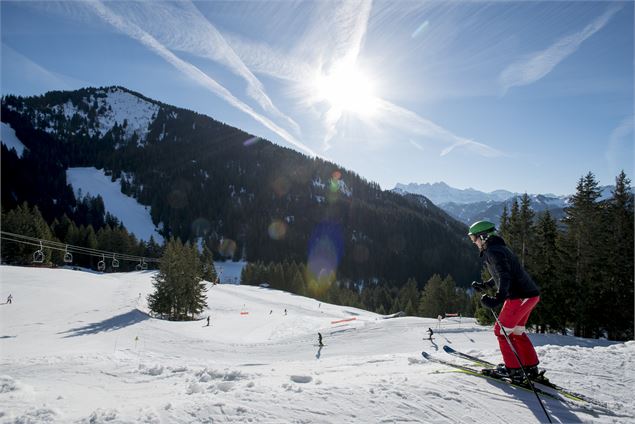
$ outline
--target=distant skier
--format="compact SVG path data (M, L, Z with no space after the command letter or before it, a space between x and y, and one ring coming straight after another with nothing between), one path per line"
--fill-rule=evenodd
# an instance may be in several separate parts
M207 319L207 326L210 326L210 316L208 316Z
M493 309L502 304L503 306L498 317L500 323L503 327L529 378L533 380L544 378L538 368L539 360L532 344L525 331L525 326L530 314L539 301L539 288L523 268L515 254L507 247L503 239L497 235L495 225L488 221L478 221L470 226L468 234L473 243L477 246L492 277L488 282L473 282L472 287L478 292L482 292L490 288L497 287L497 291L494 297L483 294L480 301L485 307ZM508 375L514 381L522 382L525 378L519 363L511 347L497 322L494 327L494 332L498 340L504 363L499 365L495 372Z
M432 329L430 328L428 328L428 333L429 335L428 340L432 341L432 337L434 333Z
M325 346L324 345L322 340L322 336L320 332L318 332L318 345L321 347Z
M284 314L286 317L287 313L287 309L284 309Z
M12 302L12 298L13 300L12 294L8 294L10 295L7 298L6 304L7 302L7 304L11 304Z

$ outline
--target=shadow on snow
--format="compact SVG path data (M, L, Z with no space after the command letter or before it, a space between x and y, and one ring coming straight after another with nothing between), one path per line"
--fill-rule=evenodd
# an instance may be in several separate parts
M73 328L63 332L57 333L60 334L70 333L63 337L66 338L80 336L116 330L141 322L150 318L148 315L136 309L135 309L120 315L114 316L103 321L89 324L82 327Z

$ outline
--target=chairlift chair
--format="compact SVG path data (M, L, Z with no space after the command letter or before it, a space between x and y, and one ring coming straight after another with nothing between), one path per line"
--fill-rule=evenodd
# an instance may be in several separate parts
M33 255L33 263L43 263L44 261L44 256L42 243L40 240L40 249L36 250Z
M140 260L139 264L136 265L136 269L137 271L141 271L142 269L142 263Z
M72 254L68 251L68 245L67 245L63 259L65 263L72 263L73 259L73 258Z
M147 270L148 267L147 262L146 264L144 257L142 260L141 266L142 270Z
M119 262L116 258L114 254L113 256L112 264L112 268L118 268L119 266Z
M106 268L105 259L104 255L102 255L102 260L98 262L98 263L97 267L99 271L103 272L105 269Z

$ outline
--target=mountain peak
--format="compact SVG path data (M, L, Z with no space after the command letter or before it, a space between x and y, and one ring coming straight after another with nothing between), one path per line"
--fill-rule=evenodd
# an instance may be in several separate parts
M456 189L441 181L433 183L410 183L406 185L399 183L395 186L395 191L402 191L426 196L434 203L438 205L446 203L452 203L463 204L487 201L502 201L519 194L503 190L497 190L490 193L486 193L472 188L462 189Z

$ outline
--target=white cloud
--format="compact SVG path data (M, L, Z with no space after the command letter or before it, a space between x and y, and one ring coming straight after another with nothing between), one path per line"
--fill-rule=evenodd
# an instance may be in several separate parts
M610 20L615 13L621 9L621 7L611 6L609 9L581 31L562 38L546 49L532 54L524 58L513 63L503 70L499 77L499 81L504 94L512 87L519 86L528 85L537 81L549 74L556 66L578 49L583 42L605 26Z

